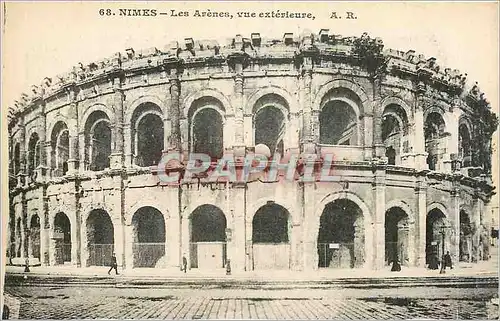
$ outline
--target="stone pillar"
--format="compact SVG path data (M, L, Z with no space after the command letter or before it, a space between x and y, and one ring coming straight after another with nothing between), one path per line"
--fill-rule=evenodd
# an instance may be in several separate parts
M427 158L427 153L425 150L424 122L424 110L426 103L423 97L423 92L417 96L417 102L415 108L413 130L413 142L413 146L415 157L415 169L421 170L428 169Z
M299 153L300 149L300 139L299 135L300 129L300 124L299 113L297 112L292 112L290 113L289 134L288 132L289 137L289 141L288 150L292 153Z
M245 234L244 232L245 238L245 250L246 262L245 267L246 271L253 271L253 250L252 229L252 218L254 214L255 213L245 213Z
M47 152L45 147L47 143L47 137L46 132L47 128L46 124L45 105L43 102L41 109L42 109L40 116L40 121L42 128L38 132L40 141L40 164L35 168L36 176L36 180L41 182L45 181L48 171L49 167L47 167ZM50 135L49 137L49 144L50 142Z
M234 137L234 145L233 147L235 157L240 157L245 155L245 146L244 137L245 133L244 122L244 98L243 94L244 90L243 63L242 59L236 59L235 62L234 91L233 106L235 110L234 124L235 122Z
M181 265L182 254L181 243L181 237L182 233L181 229L181 225L179 197L179 192L177 189L170 192L168 198L170 206L171 212L169 217L166 221L166 226L167 238L166 251L168 258L168 262L169 266L174 267L180 267Z
M482 231L481 222L481 214L483 210L483 201L479 198L476 195L473 202L473 212L471 216L471 222L473 227L472 244L472 262L476 263L480 260L479 255L481 251L479 247L480 245L480 236Z
M70 175L75 174L76 169L79 165L79 160L78 139L79 141L78 132L78 109L77 107L76 96L73 89L73 93L71 94L72 102L69 107L68 112L68 117L69 121L68 125L69 133L69 146L68 165L68 169L67 174Z
M69 138L69 153L68 166L68 170L67 174L71 175L75 173L76 172L76 168L79 166L78 161L79 163L78 146L78 136L75 131Z
M190 234L190 223L189 214L191 213L183 212L180 221L181 219L181 225L180 229L181 233L181 259L183 255L185 255L188 261L188 267L191 267Z
M451 241L450 248L450 254L452 258L453 265L455 265L459 262L460 256L460 200L458 190L453 189L450 193L450 207L448 213L451 225L450 236L451 236L450 241Z
M126 240L125 235L125 224L119 219L113 219L114 235L114 252L116 256L117 260L117 265L124 269L128 264L127 260L125 256L125 244Z
M462 113L461 108L455 107L450 111L446 112L445 118L446 118L447 129L446 129L449 134L447 138L446 151L443 156L442 165L443 172L452 173L452 162L457 159L458 155L459 133L459 120Z
M410 250L416 251L416 265L419 267L426 267L426 229L427 207L427 185L424 177L418 177L415 189L415 200L416 198L415 207L416 209L415 214L416 226L415 241L416 247Z
M175 65L174 64L170 70L170 89L169 91L170 95L170 109L171 129L169 146L167 150L182 152L181 138L180 123L181 110L180 112L180 97L181 87L180 82L178 76L178 70L179 66Z
M233 203L229 205L233 220L231 228L231 239L228 243L228 257L231 261L231 268L235 271L246 271L246 227L245 214L246 216L245 207L245 185L241 183L241 186L233 187L230 191L231 195L230 202Z
M88 160L86 151L87 147L85 144L85 133L83 128L82 131L78 133L78 148L80 153L79 172L79 173L83 174L87 169L88 165Z
M133 268L134 266L134 255L133 251L134 235L134 227L131 222L127 222L123 227L125 232L124 249L125 264L124 264L123 268L128 270Z
M115 169L123 168L124 142L123 128L124 100L124 96L123 91L121 88L121 82L120 77L115 77L113 81L113 88L114 92L113 94L112 101L114 112L114 121L111 126L112 134L112 145L110 159L110 168Z
M373 244L374 248L373 269L383 269L385 265L385 210L386 205L385 196L385 183L386 177L384 168L377 168L375 172L373 189L375 204L373 226ZM367 260L371 260L371 258L367 258Z
M370 114L366 113L362 116L362 120L361 120L364 124L365 131L364 136L363 147L364 145L364 160L366 161L370 161L373 157L373 149L372 144L373 146L374 139L373 124L374 126L373 114Z
M319 231L319 227L320 217L316 217L316 201L314 197L314 183L299 183L299 191L298 196L303 202L301 210L304 218L302 229L303 229L303 271L313 271L318 269L318 260L317 239Z
M299 99L299 105L302 106L303 111L302 118L303 116L302 125L301 150L305 153L315 153L315 145L313 127L312 120L312 96L311 92L312 82L312 68L313 66L312 57L304 57L303 70L300 80ZM319 108L322 106L314 106Z
M27 204L26 195L27 194L23 193L22 200L22 207L21 234L21 241L22 239L21 248L21 257L25 258L28 257L28 237L29 233L28 226L28 211Z
M127 167L131 167L133 164L133 159L132 161L133 153L131 143L131 138L132 132L130 123L124 123L123 127L124 141L124 160L125 158L124 166Z
M19 172L15 173L17 177L17 187L21 187L25 184L27 167L26 166L26 148L25 150L26 142L25 138L26 134L26 129L24 125L24 121L23 117L21 117L18 124L20 133L20 149L19 147L20 153L20 161L19 159L20 165Z
M74 207L72 210L75 214L72 218L71 221L70 234L71 232L71 265L76 266L74 267L78 266L79 256L79 248L78 235L79 223L77 219L76 210Z
M407 245L408 247L407 254L408 252L408 265L414 267L412 266L417 266L417 254L415 250L415 241L416 237L415 234L417 233L416 229L415 218L410 218L408 225Z

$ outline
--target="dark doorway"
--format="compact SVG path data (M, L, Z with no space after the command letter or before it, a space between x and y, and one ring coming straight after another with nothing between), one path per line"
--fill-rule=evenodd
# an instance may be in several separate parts
M320 226L318 238L318 267L323 268L354 268L361 267L364 263L364 239L363 216L362 212L358 205L351 201L346 199L340 199L327 204L324 209L320 219Z
M165 223L162 213L153 207L142 207L133 215L132 222L134 230L134 242L133 246L134 260L134 267L155 267L157 262L165 255Z
M101 209L92 210L87 219L86 225L87 231L87 246L89 254L89 258L87 262L87 266L110 266L112 255L114 251L114 228L111 220L107 212Z
M69 219L65 213L60 212L56 214L54 221L54 234L56 253L55 258L56 264L64 264L67 262L71 262L71 224Z
M192 268L220 268L224 266L226 261L226 218L222 210L215 206L206 204L198 207L193 211L190 217L191 241L190 251L191 265Z

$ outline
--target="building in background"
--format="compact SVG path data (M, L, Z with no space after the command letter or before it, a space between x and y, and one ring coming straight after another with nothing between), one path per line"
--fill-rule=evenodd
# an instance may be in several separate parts
M413 51L387 50L380 39L336 36L323 29L318 34L284 35L282 39L264 39L256 32L248 38L237 35L227 45L187 38L183 43L173 42L161 50L154 48L138 51L131 49L88 65L79 64L71 72L57 77L47 77L9 109L10 191L8 254L14 261L29 257L33 264L87 266L108 265L113 251L123 268L148 267L164 268L181 266L184 254L191 268L207 269L222 268L228 258L233 271L268 269L314 270L320 268L354 268L383 269L395 259L407 266L424 267L431 256L440 257L449 250L454 261L476 262L489 259L493 186L491 179L491 136L497 126L497 119L477 85L467 86L465 73L439 65L434 58L426 58ZM315 169L321 168L329 155L334 155L330 171L338 178L336 182L288 180L281 174L275 181L258 179L234 183L199 175L174 186L161 183L158 164L163 154L177 151L184 154L205 153L215 162L225 155L233 155L237 164L247 155L257 152L273 157L286 154L317 155ZM180 163L169 169L182 173L186 163Z

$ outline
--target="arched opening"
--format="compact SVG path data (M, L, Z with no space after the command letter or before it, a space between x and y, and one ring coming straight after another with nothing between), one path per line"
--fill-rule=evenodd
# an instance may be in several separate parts
M226 258L226 228L227 224L225 216L221 209L213 205L206 204L198 207L190 214L190 238L191 243L190 250L190 264L191 268L202 268L207 269L220 268L225 266Z
M285 208L270 201L269 203L259 208L255 214L252 221L253 262L253 269L290 269L290 214Z
M55 264L64 264L67 262L71 262L71 224L69 219L65 213L60 212L55 215L54 222L54 227L53 238L55 247Z
M286 132L286 124L288 112L288 104L284 98L275 94L267 94L257 100L253 108L254 147L260 144L266 145L269 149L272 157L276 152L282 155L284 154L283 142Z
M327 145L360 145L361 139L359 130L358 117L361 110L362 114L362 103L358 96L351 90L344 88L335 88L323 97L320 105L319 124L319 143Z
M446 147L445 143L445 123L442 117L439 113L435 112L431 112L427 117L425 123L424 129L425 141L425 147L427 154L428 152L427 163L430 170L439 170L439 163L442 157L445 152Z
M396 261L403 265L408 266L409 261L408 252L408 241L409 237L408 232L408 216L400 207L394 207L385 212L385 261L387 265L389 265Z
M87 263L88 266L110 266L111 262L111 258L114 251L114 229L113 224L107 212L101 209L96 209L91 211L87 219L86 224L87 247L89 256Z
M462 163L462 167L468 167L472 166L472 158L471 139L468 127L464 124L459 125L459 158L461 159Z
M39 215L35 214L31 216L30 225L30 233L31 251L31 255L35 258L41 259L40 254L40 220Z
M30 138L28 145L28 176L29 176L33 179L34 179L35 169L40 165L41 159L41 143L39 137L37 133L33 133Z
M21 218L18 218L16 222L15 233L16 231L16 244L15 257L21 257L22 255L22 241L23 243L22 236L22 222Z
M326 205L321 215L319 232L317 241L318 247L318 267L323 268L355 268L360 267L365 263L364 242L363 213L357 204L350 200L344 199L338 199Z
M112 135L108 116L102 111L94 111L89 117L86 123L85 130L85 161L88 169L95 171L100 171L110 167L111 144L111 139Z
M442 258L444 253L449 250L449 227L446 223L446 217L442 211L435 208L428 213L426 220L426 264L430 265L437 260L437 262L440 262Z
M67 127L65 123L59 120L55 125L51 135L51 168L53 169L52 174L54 176L62 176L66 174L68 166L69 152L69 132Z
M464 210L460 210L460 240L459 249L460 253L459 260L465 262L472 262L472 227L469 216Z
M154 207L141 207L133 216L132 220L134 239L133 247L134 259L133 267L155 267L160 259L165 256L165 222L162 213Z
M152 103L143 103L135 109L131 120L132 132L131 138L135 159L135 164L142 167L145 167L157 165L162 156L162 152L164 148L164 124L162 118L162 112L160 107Z
M406 113L403 108L395 104L391 104L385 107L382 118L382 141L386 149L386 155L389 165L397 165L401 164L401 154L409 152L408 141L408 121Z
M224 149L223 142L223 116L219 113L224 111L221 103L216 99L208 97L204 97L195 101L189 112L189 121L190 135L189 139L191 152L209 155L213 160L222 158Z
M320 144L337 145L358 145L358 130L356 113L350 105L343 101L336 101L334 100L327 103L322 109L319 116L320 136Z

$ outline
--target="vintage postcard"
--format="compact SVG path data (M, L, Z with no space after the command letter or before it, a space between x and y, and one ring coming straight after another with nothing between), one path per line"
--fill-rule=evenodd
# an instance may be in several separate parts
M498 216L499 6L497 2L137 2L2 2L2 257L2 319L498 319Z

